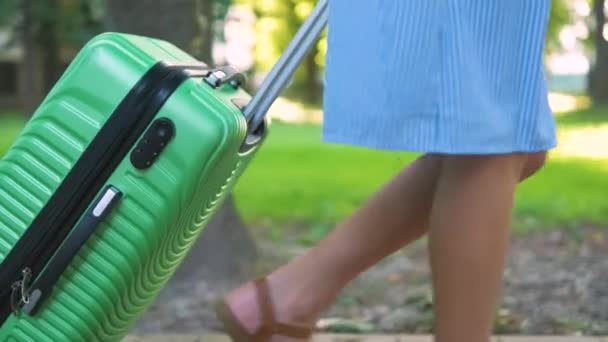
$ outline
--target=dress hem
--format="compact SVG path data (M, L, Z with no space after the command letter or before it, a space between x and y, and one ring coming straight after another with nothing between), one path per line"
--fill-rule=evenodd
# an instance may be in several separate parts
M455 149L454 146L425 146L418 144L412 144L405 141L400 144L382 142L372 139L367 139L347 137L335 134L330 134L324 133L322 136L322 141L329 144L348 145L386 151L409 152L438 154L461 155L488 155L518 153L531 153L549 151L557 146L557 142L555 139L541 144L528 144L514 147L510 146L495 146L485 149L479 149L479 145L469 148L461 148Z

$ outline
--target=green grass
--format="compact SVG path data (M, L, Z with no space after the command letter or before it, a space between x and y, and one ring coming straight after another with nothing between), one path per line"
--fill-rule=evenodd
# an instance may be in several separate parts
M25 122L25 118L21 115L14 113L0 113L0 155L2 155L10 146L15 138L19 133L23 126Z
M304 125L300 126L274 123L268 140L235 189L237 203L247 219L257 221L269 218L282 222L295 221L305 221L334 220L348 213L380 185L415 157L415 154L382 152L365 149L325 144L321 142L321 131L317 125Z
M575 158L552 157L543 170L520 186L516 198L515 214L518 218L528 223L533 227L548 227L565 224L589 223L600 224L608 223L608 202L606 198L606 189L608 189L608 159L598 160Z
M314 223L312 227L319 233L308 232L313 235L320 235L327 226L351 212L393 175L414 158L415 154L377 151L361 148L325 144L320 142L320 127L312 125L298 126L275 124L267 142L235 189L237 205L248 222L264 222L271 225L279 225L297 222ZM530 227L551 226L581 222L608 223L608 202L605 197L608 186L608 160L594 160L579 158L552 157L545 168L535 177L523 183L518 191L515 212L521 231Z
M569 129L581 127L596 126L604 126L608 125L608 106L601 107L594 107L586 108L576 112L562 114L557 116L557 124L562 129Z
M400 153L380 151L356 147L326 144L321 141L321 128L317 125L292 125L275 122L268 140L235 188L235 197L239 210L248 223L274 228L270 231L275 238L283 238L286 226L295 227L292 232L297 234L302 241L311 243L323 237L335 223L358 207L377 189L417 156L413 153ZM522 184L517 195L515 212L518 231L535 230L585 222L603 224L608 223L608 202L606 192L608 188L608 159L589 159L564 157L556 154L538 175ZM575 114L561 114L557 121L561 131L583 127L608 124L608 110L604 108L582 110ZM22 126L23 120L7 115L0 115L0 155L6 150Z

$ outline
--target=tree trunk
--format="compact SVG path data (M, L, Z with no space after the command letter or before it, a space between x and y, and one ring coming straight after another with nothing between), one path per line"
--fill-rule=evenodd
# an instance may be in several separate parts
M60 59L60 46L59 48L57 21L59 17L59 9L57 0L47 0L47 16L42 20L39 34L40 46L42 54L43 80L43 90L45 94L48 93L57 81L63 72Z
M195 41L200 34L200 30L196 16L196 8L194 0L137 0L107 0L108 9L107 26L110 30L152 37L168 41L186 51L193 52Z
M36 82L37 61L36 54L36 46L34 37L33 26L34 21L33 16L33 0L23 0L21 9L23 18L22 45L23 49L23 61L21 66L22 72L21 87L20 91L21 101L28 116L33 114L40 101L40 96Z
M608 103L608 42L604 36L604 29L606 25L606 14L605 10L606 0L594 0L593 9L596 23L595 36L596 57L594 66L590 73L589 82L589 92L595 104L604 104Z
M306 69L306 89L308 100L312 103L316 104L320 102L320 97L322 93L320 83L319 85L318 79L319 67L316 61L316 57L318 53L318 48L316 44L311 48L310 52L307 56L305 61Z
M180 268L172 281L183 281L187 279L198 278L213 282L218 281L234 282L250 276L256 257L256 246L247 229L237 212L230 197L204 231L190 254ZM111 30L165 39L190 52L194 49L193 42L195 42L200 31L196 19L196 5L194 0L165 0L161 1L143 0L108 0L108 25ZM205 26L205 31L211 30L212 26L211 22ZM201 10L210 12L210 7L200 6ZM209 37L209 33L205 33L201 37ZM202 3L212 3L206 0ZM213 16L209 12L211 20ZM204 53L210 53L210 49Z
M175 281L186 281L198 278L211 279L219 284L232 283L238 283L253 275L253 263L258 255L252 238L236 209L232 198L228 198L225 204L212 219L188 257L175 274Z
M197 41L195 54L199 59L212 66L214 65L213 56L214 24L214 11L213 0L197 0L198 10L198 17L200 28L200 39Z

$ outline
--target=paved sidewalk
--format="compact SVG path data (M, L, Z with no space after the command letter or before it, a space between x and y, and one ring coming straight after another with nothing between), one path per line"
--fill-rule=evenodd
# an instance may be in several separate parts
M394 335L341 335L316 335L313 341L316 342L432 342L432 338L428 336ZM230 339L223 335L185 336L187 335L164 335L162 336L148 336L140 337L130 336L122 342L231 342ZM608 342L608 337L572 337L550 336L496 336L491 342Z

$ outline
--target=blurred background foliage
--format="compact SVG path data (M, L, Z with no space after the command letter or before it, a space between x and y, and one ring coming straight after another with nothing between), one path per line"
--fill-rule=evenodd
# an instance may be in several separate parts
M253 91L273 65L314 6L315 0L125 0L2 0L0 7L0 154L8 147L22 126L83 45L96 34L110 29L150 35L169 40L210 64L235 64L249 75L248 90ZM327 41L325 32L302 64L290 85L271 113L276 119L292 122L278 124L265 149L235 191L241 212L249 222L323 221L329 225L361 203L375 187L415 156L411 154L393 154L341 146L328 146L320 143L321 106ZM596 173L606 171L605 152L608 148L606 129L608 119L605 104L608 100L608 31L605 0L553 0L547 34L546 54L547 76L551 90L551 103L555 110L562 144L553 154L555 158L562 158L562 164L554 163L544 175L524 186L517 210L523 216L534 216L539 220L560 222L588 220L603 221L608 210L594 189L601 189ZM570 179L563 198L550 196L550 191L566 177ZM324 177L327 167L334 167L329 172L340 174L361 170L339 180ZM268 176L277 179L276 186L260 188ZM336 163L324 163L319 154L333 157ZM576 176L584 174L588 177L579 184ZM363 156L376 163L361 162ZM590 143L590 136L601 137ZM272 171L262 165L272 165ZM588 185L593 179L595 187Z
M45 65L39 71L45 75L41 92L45 93L54 83L78 49L89 39L105 29L107 9L105 0L5 0L0 3L0 26L4 39L0 40L5 48L20 46L26 63L33 63L31 55L40 54ZM224 30L227 16L232 7L248 8L254 15L255 44L252 48L254 62L247 71L251 74L268 72L315 4L314 0L189 0L207 11L192 11L200 17L209 17L213 24L202 29L211 32L201 32L199 37L212 37L212 45L225 43ZM547 39L547 54L556 53L563 49L561 38L565 26L578 25L579 32L581 23L586 24L587 34L577 38L584 45L586 54L597 64L608 63L593 57L602 50L602 42L595 38L597 27L604 27L606 18L591 10L582 14L576 11L584 1L590 9L605 5L604 0L553 0ZM309 103L319 104L321 100L324 63L327 49L325 33L301 66L287 94ZM607 92L603 90L589 93L599 93L598 100ZM599 66L594 69L606 69ZM140 20L145 21L145 15Z

